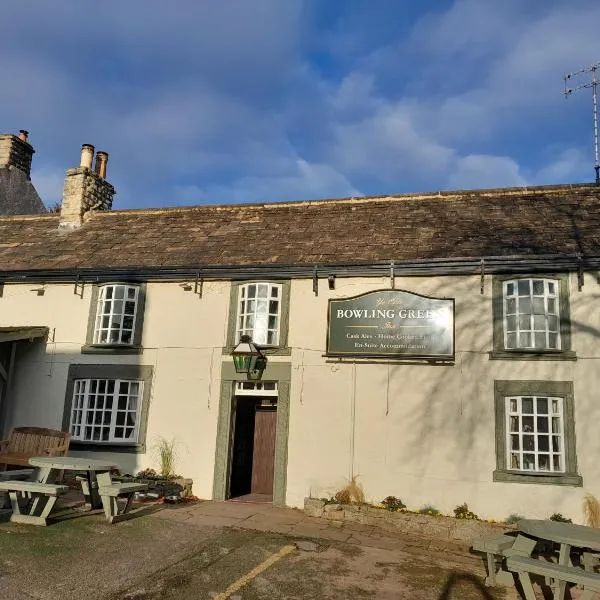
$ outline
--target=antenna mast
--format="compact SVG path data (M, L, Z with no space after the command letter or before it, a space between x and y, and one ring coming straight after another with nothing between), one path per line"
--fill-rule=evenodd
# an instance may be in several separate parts
M590 67L576 72L565 74L564 78L565 84L565 88L564 93L566 98L573 93L583 89L592 89L593 107L594 142L595 162L594 168L595 170L595 183L600 186L600 166L598 144L598 125L597 92L598 81L597 76L597 72L600 67L600 63L596 63ZM574 77L588 73L591 74L591 81L586 83L580 84L570 89L567 84Z

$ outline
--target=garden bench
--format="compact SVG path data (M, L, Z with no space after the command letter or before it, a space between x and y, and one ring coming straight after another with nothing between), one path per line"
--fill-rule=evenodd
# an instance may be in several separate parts
M568 583L577 584L583 587L584 591L579 597L580 600L591 600L595 593L600 593L600 574L586 571L578 567L567 565L560 565L542 560L525 556L512 556L507 558L506 565L507 569L518 574L521 585L525 594L526 600L536 600L530 577L531 573L542 576L548 579Z
M101 498L107 520L111 523L115 523L129 518L129 512L133 499L134 493L148 490L148 485L143 483L111 483L110 485L99 487L98 492ZM118 501L119 498L125 498L124 506L120 507Z
M11 502L12 514L10 519L12 522L41 525L47 525L47 519L56 502L58 496L64 494L69 490L68 486L62 485L16 480L0 481L0 491L8 492Z
M63 456L67 454L70 437L68 433L57 430L37 427L18 427L13 429L7 440L0 441L0 468L3 464L5 470L8 465L24 467L29 466L29 458L46 455L53 456Z

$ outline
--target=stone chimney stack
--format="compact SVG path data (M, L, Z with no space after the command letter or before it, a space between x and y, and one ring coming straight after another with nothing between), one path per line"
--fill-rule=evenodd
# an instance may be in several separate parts
M29 180L30 178L32 157L35 152L33 148L28 142L28 132L24 130L20 130L19 135L5 134L0 134L0 168L13 168L18 169L24 173Z
M98 152L96 156L96 163L94 171L92 169L95 147L89 144L83 144L81 151L80 167L68 169L65 179L62 204L60 214L60 229L75 229L81 226L91 212L111 209L115 191L113 186L105 179L108 156L107 152Z

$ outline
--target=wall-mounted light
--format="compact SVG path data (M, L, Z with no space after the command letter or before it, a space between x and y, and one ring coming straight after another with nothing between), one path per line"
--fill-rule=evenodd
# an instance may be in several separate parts
M247 335L242 335L240 341L231 353L236 371L238 373L246 373L249 380L259 380L266 367L267 359L259 348L252 341L251 337Z
M42 285L42 287L30 289L32 290L29 291L36 292L38 296L43 296L45 293L45 289Z
M185 291L191 291L193 288L192 284L188 282L183 282L185 283L180 283L179 286Z
M335 288L335 275L333 274L329 274L328 279L328 285L330 290L334 290Z

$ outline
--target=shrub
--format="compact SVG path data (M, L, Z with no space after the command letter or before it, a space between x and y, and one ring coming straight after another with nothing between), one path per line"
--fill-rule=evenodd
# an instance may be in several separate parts
M454 508L454 514L455 518L460 519L464 519L479 520L479 517L473 512L469 509L466 502Z
M526 518L521 515L515 513L511 513L504 521L504 523L509 524L515 524L520 520Z
M175 439L169 441L162 437L160 437L156 446L156 449L160 465L160 475L165 478L170 478L174 476L174 466L176 453L175 450Z
M159 479L160 477L158 473L153 469L152 468L148 468L138 472L135 476L136 478L143 479Z
M590 494L586 494L583 503L583 509L585 517L586 525L595 528L600 528L600 503L597 498Z
M363 504L365 500L364 492L361 484L357 483L358 475L352 477L348 484L334 495L336 502L343 504L348 504L352 503Z
M560 513L553 513L549 518L550 520L560 522L568 523L572 523L572 519L567 518L565 517Z
M419 514L425 514L429 515L436 516L441 514L439 510L436 508L430 505L426 505L419 510Z
M386 509L392 512L402 509L406 508L406 506L399 498L392 496L387 496L381 503Z

